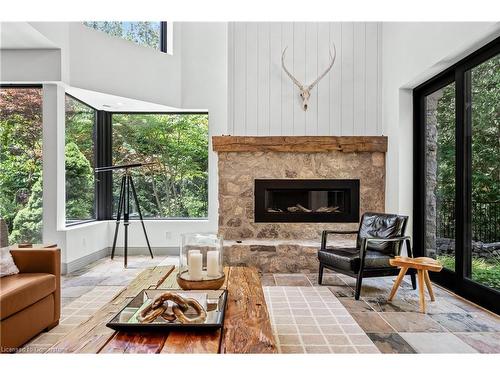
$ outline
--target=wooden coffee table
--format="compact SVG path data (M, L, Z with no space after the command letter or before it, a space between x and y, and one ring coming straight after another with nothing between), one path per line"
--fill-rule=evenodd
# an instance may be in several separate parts
M392 266L400 267L400 271L390 293L388 300L391 301L396 293L398 288L402 281L408 269L416 269L418 277L419 299L420 311L425 314L425 309L424 282L425 282L432 302L436 300L435 299L428 271L439 272L442 268L442 264L438 261L434 259L426 257L413 258L397 256L389 261Z
M134 279L130 285L121 292L108 304L64 337L48 350L67 353L237 353L276 353L277 349L259 276L255 269L246 267L225 267L226 281L224 287L229 291L223 330L191 331L153 332L142 333L130 332L117 332L106 327L106 323L111 319L134 297L143 289L159 289L178 288L176 280L176 271L174 266L163 266L145 270Z

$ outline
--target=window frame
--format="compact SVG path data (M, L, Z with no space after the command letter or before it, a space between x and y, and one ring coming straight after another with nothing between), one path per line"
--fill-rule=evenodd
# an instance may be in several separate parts
M104 111L108 117L106 126L110 127L106 130L107 136L105 140L109 153L107 156L110 161L108 164L104 164L101 166L107 166L112 165L112 119L113 115L176 115L209 115L209 111L174 111L170 112L158 111ZM108 175L107 180L106 190L104 193L108 200L102 203L106 206L102 207L103 216L110 218L102 220L113 220L113 189L112 172L102 172ZM207 217L161 217L159 218L143 217L143 221L191 221L208 220L208 214L210 211L210 202L207 196ZM208 149L210 149L210 134L208 131ZM131 216L130 221L139 220L136 218L132 218ZM207 176L207 181L209 187L209 180L209 176Z
M159 21L160 23L160 27L159 44L158 48L154 48L157 50L164 53L169 53L168 39L169 35L168 34L168 28L167 21ZM113 36L109 34L104 31L94 28L90 26L86 25L82 22L83 25L96 31L104 32L108 35ZM148 47L148 46L138 43L132 42L139 45L140 45L144 47ZM119 36L115 36L119 38L123 39L125 38Z
M455 229L455 272L445 269L438 273L432 273L431 279L458 294L466 298L498 313L500 309L500 292L494 289L474 281L470 278L471 272L471 213L472 201L471 197L472 185L472 126L470 110L467 106L470 84L467 72L500 53L500 36L493 40L454 64L450 67L413 89L413 178L414 182L413 203L413 239L415 256L425 256L425 240L426 216L425 201L426 187L425 182L426 160L426 140L425 111L424 100L427 95L453 82L455 83L455 142L456 147L455 186Z
M94 152L95 168L110 166L113 162L112 137L112 118L114 114L121 115L133 114L142 115L209 115L209 111L174 111L170 112L160 111L114 111L100 110L94 107L70 94L66 93L69 96L83 104L95 110L94 139ZM96 214L94 219L84 220L76 222L66 223L66 227L74 226L99 221L104 221L115 220L113 209L113 180L111 171L100 172L99 176L95 176L95 210ZM167 217L155 218L142 218L146 221L171 221L208 220L208 214L207 217L201 217L171 218ZM207 200L207 214L210 209L210 202ZM136 218L130 218L130 221L137 220ZM210 145L210 138L208 141L208 148Z
M100 111L91 105L72 95L66 92L65 93L65 100L66 96L90 108L94 111L94 123L92 135L93 147L94 164L97 164L98 153L97 150L97 135L98 113ZM94 214L94 218L88 219L84 219L67 222L66 211L65 212L65 227L70 227L93 222L98 221L98 196L97 177L94 171ZM64 140L66 145L66 131ZM66 128L66 117L65 115L65 130ZM66 181L66 173L65 174L65 183ZM66 195L65 197L65 204L66 202ZM64 171L66 172L66 166ZM92 168L95 169L95 166ZM66 114L66 107L65 112Z

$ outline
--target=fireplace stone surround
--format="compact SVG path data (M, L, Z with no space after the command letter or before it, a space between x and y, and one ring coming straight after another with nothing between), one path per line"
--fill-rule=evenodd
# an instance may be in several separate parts
M382 136L368 137L334 137L324 136L260 137L218 136L212 138L213 149L218 153L218 184L219 220L218 231L224 238L226 264L255 266L263 272L316 272L318 265L316 254L322 230L328 229L347 230L357 230L358 222L255 222L254 190L255 180L261 179L294 180L298 179L319 180L359 180L359 218L366 211L385 212L385 153L387 149L387 138ZM334 240L346 245L353 240L340 237Z

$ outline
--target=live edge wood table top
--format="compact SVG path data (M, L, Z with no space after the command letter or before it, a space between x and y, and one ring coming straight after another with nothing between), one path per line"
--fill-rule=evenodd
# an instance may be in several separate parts
M277 353L277 348L275 342L259 276L255 269L246 267L225 267L226 281L224 287L229 291L223 329L202 331L178 331L155 333L117 332L106 327L106 323L111 319L134 297L143 289L161 289L178 288L176 281L176 271L174 266L158 266L159 267L144 270L120 293L108 304L68 334L50 349L60 352L73 353L196 353L200 354L215 353Z

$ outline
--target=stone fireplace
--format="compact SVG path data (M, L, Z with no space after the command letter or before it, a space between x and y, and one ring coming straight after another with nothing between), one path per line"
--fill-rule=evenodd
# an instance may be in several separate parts
M252 265L264 272L317 272L316 254L322 230L328 229L357 230L360 216L367 211L385 212L385 154L387 147L387 137L263 137L213 136L213 148L218 154L219 212L219 232L225 239L225 254L227 263Z

